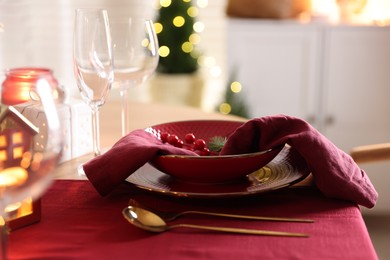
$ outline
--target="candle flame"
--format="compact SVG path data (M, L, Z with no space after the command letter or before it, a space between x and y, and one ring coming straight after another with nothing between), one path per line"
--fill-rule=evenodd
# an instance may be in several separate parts
M28 172L24 169L20 167L9 167L11 168L7 168L0 171L0 187L8 187L17 186L21 185L26 182L28 176Z

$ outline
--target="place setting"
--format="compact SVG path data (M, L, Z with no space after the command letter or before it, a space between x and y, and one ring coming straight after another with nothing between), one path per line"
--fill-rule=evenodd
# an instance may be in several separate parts
M311 174L318 189L326 197L349 200L368 207L372 206L377 195L371 185L350 158L302 119L281 115L253 119L246 122L215 120L193 120L170 122L135 130L126 135L116 142L110 150L83 165L87 177L98 193L103 196L109 195L121 183L126 182L145 193L165 197L179 198L182 205L192 203L191 199L212 200L235 198L256 197L261 200L261 194L277 193L305 179ZM310 234L289 232L275 232L271 230L259 230L190 224L169 224L156 212L132 202L122 210L123 217L136 227L152 232L163 232L179 227L268 236L310 237ZM355 174L354 178L361 178L353 182L342 180L351 176L343 176L343 170ZM289 221L281 215L267 216L271 222L273 218L289 222L296 222L291 217ZM216 209L208 213L216 216L227 217ZM311 218L301 218L301 222L314 223ZM362 181L367 185L362 187ZM336 153L339 157L335 158Z
M165 192L174 187L172 194L176 192L178 184L186 183L185 187L189 189L193 185L199 187L207 187L207 181L214 187L229 185L229 181L238 180L239 185L245 183L240 177L246 177L247 181L268 182L261 179L269 173L282 176L289 173L295 177L279 185L284 186L306 177L309 173L313 174L314 181L319 190L326 196L350 200L364 206L371 207L375 202L377 195L366 175L362 175L360 169L348 155L344 153L304 120L283 115L252 119L245 123L194 121L175 122L142 129L135 130L123 137L106 153L86 163L84 167L87 177L101 195L107 195L118 185L125 180L148 189L160 186L161 192ZM167 130L183 127L184 133L189 133L188 128L193 128L194 124L200 128L205 127L202 131L214 134L211 129L214 122L218 134L218 126L222 125L226 132L219 132L226 140L218 155L198 155L195 150L187 149L182 145L173 145L160 139L162 135ZM238 174L224 180L224 171L211 167L225 167L218 164L220 160L235 161L245 160L252 153L259 157L255 161L254 169L245 172L244 168L250 164L245 162L245 166L236 165L237 169L231 172ZM213 169L203 179L199 177L204 168L209 167ZM256 184L246 184L249 188L244 193L256 192L256 188ZM220 181L210 176L213 174L222 176ZM197 193L191 190L187 193L201 196L202 192ZM235 126L230 129L224 124L230 124ZM170 169L182 169L173 173ZM261 169L257 174L250 172ZM291 172L301 172L294 176ZM227 167L225 171L229 171L231 167ZM138 177L149 175L154 177ZM194 171L194 165L199 165ZM269 163L268 167L261 168ZM198 129L192 129L194 133ZM167 189L161 188L165 185ZM258 154L262 150L266 151Z
M8 222L7 203L15 203L21 199L31 199L36 219L12 230L10 252L14 259L38 257L43 253L48 259L60 252L62 257L92 259L103 256L107 249L111 257L121 259L131 254L136 258L147 259L162 252L180 259L182 247L197 255L207 252L206 258L228 258L232 247L232 257L249 256L272 258L277 253L283 259L297 251L299 258L305 256L295 248L308 247L307 258L326 255L337 249L342 257L348 255L343 249L343 242L348 240L350 248L360 248L365 245L363 255L369 258L375 255L359 207L373 208L378 200L378 194L365 171L360 168L351 157L307 121L298 117L282 114L237 119L232 117L197 111L194 116L179 111L156 124L150 123L145 115L148 111L157 118L157 112L166 113L167 106L139 105L129 102L128 90L142 85L157 69L159 58L159 46L155 25L150 19L131 16L110 17L106 9L76 9L75 15L73 58L74 71L79 93L90 114L89 120L82 120L87 131L80 131L80 146L90 142L90 153L80 157L70 155L55 169L68 144L77 142L71 134L78 134L74 124L52 115L66 98L59 87L60 99L47 98L57 83L44 76L29 91L30 101L47 101L42 112L48 118L37 127L28 118L38 117L24 104L7 104L6 111L1 114L2 145L11 140L13 146L21 140L12 136L16 124L22 123L23 134L33 135L23 147L22 156L19 147L6 148L0 156L12 154L15 158L2 163L1 181L15 181L2 187L1 208L5 222L2 226L3 241L6 237ZM100 119L100 110L107 105L113 87L120 95L118 113ZM120 137L111 141L111 146L101 149L100 120L110 126L108 131L120 131ZM14 98L11 84L3 96L2 101ZM142 120L143 127L130 127L129 120ZM70 108L70 122L82 114ZM8 178L8 173L15 168L20 171ZM47 126L47 133L39 132ZM41 85L49 89L40 91ZM51 183L52 176L59 177ZM18 250L24 243L23 252ZM119 129L114 122L120 122Z

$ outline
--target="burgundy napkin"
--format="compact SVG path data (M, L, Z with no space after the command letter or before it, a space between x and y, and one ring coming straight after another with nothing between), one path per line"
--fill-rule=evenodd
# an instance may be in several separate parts
M282 115L277 115L253 119L244 124L235 131L230 137L220 154L247 153L276 147L282 144L288 144L296 150L304 159L313 175L316 185L323 194L330 197L349 200L366 207L371 208L374 206L378 198L378 194L364 171L360 169L350 156L338 148L329 140L308 123L298 118Z
M292 147L303 157L313 174L315 182L324 195L335 198L350 200L369 208L375 205L378 195L365 172L356 165L350 156L339 149L313 127L301 119L282 115L252 119L239 127L229 138L220 154L236 154L252 152L277 147L284 144L288 144ZM88 178L101 195L105 195L109 193L132 173L142 166L155 156L161 154L197 155L195 153L163 143L151 134L143 130L135 130L122 138L106 153L84 164L84 170Z
M168 144L164 143L153 135L143 129L132 131L132 132L123 137L109 150L105 153L89 161L83 165L84 172L90 181L101 195L106 195L125 180L128 176L146 163L155 156L165 154L188 155L198 155L195 153L185 149L178 148Z

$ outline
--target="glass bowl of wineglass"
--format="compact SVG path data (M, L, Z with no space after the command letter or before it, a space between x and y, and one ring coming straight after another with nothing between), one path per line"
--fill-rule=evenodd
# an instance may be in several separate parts
M159 57L158 52L158 41L152 20L144 18L139 18L127 16L115 16L110 19L110 26L113 44L114 61L114 80L113 87L118 89L121 97L122 103L121 122L122 120L122 136L128 133L129 129L128 122L128 110L127 106L128 100L128 88L142 85L152 74L156 69Z
M37 81L36 87L32 90L39 96L39 107L45 116L45 123L39 128L19 112L16 108L1 103L0 112L0 209L3 220L1 224L2 232L1 236L2 244L0 251L0 258L6 259L6 239L7 229L8 209L27 199L35 200L41 196L51 183L52 177L52 173L56 166L61 155L63 136L53 96L52 88L46 78L42 78ZM42 134L45 133L46 137L44 142L42 142Z
M92 122L93 144L94 155L97 156L101 154L100 147L99 110L103 106L110 91L113 79L113 63L112 46L110 30L107 11L103 9L77 9L75 17L74 42L74 66L77 83L80 93L83 99L89 106L92 112Z

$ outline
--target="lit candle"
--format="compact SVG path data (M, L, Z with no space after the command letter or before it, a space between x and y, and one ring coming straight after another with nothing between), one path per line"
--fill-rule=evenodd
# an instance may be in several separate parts
M2 84L1 99L1 103L8 105L14 105L25 102L31 100L31 90L33 90L39 78L44 77L49 81L49 84L56 88L58 84L57 80L53 76L52 70L44 68L16 68L12 69L6 70L6 78Z

